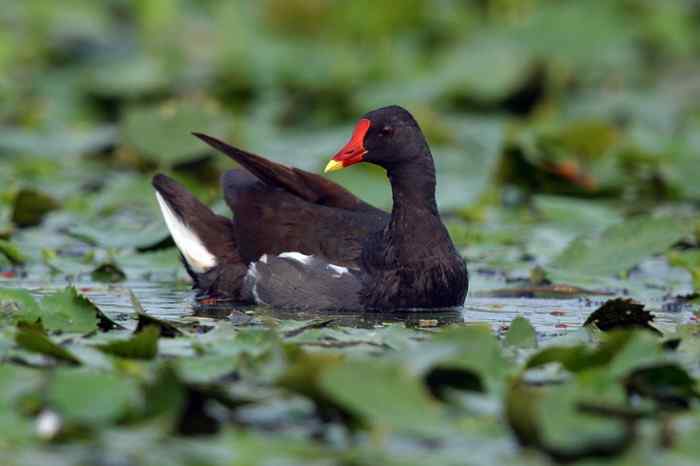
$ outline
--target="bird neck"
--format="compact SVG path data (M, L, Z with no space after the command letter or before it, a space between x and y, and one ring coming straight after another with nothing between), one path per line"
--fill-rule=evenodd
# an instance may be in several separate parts
M434 164L431 157L421 157L386 170L391 185L393 201L392 219L408 216L439 216L435 197L436 181Z
M396 248L399 255L406 257L411 257L418 261L426 261L438 256L453 247L447 231L441 220L437 207L435 196L435 189L436 185L434 164L430 156L417 158L400 166L392 167L388 172L392 190L393 204L391 219L385 231L385 238Z

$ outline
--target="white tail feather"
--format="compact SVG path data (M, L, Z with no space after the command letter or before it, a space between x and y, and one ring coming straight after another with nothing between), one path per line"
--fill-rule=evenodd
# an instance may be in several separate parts
M214 255L209 252L195 232L188 228L170 207L160 194L156 190L156 197L167 227L176 245L192 270L198 273L204 273L217 265L217 261Z

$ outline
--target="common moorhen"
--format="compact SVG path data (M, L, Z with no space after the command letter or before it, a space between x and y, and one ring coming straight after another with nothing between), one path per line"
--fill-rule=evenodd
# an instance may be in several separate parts
M201 296L232 299L244 303L256 303L291 309L377 311L452 308L463 305L468 287L468 275L464 259L458 254L440 217L435 200L435 168L430 150L418 124L409 112L397 105L370 111L360 119L349 141L328 163L325 172L338 170L360 162L369 162L385 168L392 187L393 207L391 214L367 204L342 187L318 175L276 163L236 148L207 135L194 133L198 138L235 160L243 168L226 172L221 179L225 200L234 214L233 220L217 215L171 178L158 173L153 179L157 199L169 230L182 256L184 264Z

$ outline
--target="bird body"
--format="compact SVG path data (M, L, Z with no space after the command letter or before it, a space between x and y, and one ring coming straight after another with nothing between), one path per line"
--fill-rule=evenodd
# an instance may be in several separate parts
M457 252L440 217L435 200L435 171L432 156L418 124L406 110L393 106L369 112L359 122L349 142L328 164L325 171L334 171L363 161L385 167L392 188L393 208L390 214L366 203L342 187L319 175L279 164L241 150L209 136L195 133L203 141L234 159L242 167L223 174L222 185L225 201L234 213L232 220L216 215L179 184L164 175L156 175L153 181L161 211L186 267L202 296L223 297L244 303L266 304L280 308L369 311L450 308L463 305L468 286L468 276L464 260Z

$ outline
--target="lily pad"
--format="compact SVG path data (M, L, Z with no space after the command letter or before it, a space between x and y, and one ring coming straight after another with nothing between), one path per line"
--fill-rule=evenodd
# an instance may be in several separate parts
M82 362L69 351L53 341L47 336L41 323L35 324L19 323L15 339L17 345L26 350L44 355L60 361L67 362L73 364L79 364Z
M431 399L421 381L399 365L385 362L368 360L364 361L349 361L341 366L333 367L321 374L320 384L323 391L353 412L361 416L378 429L389 428L401 431L433 433L441 430L440 410L436 402Z
M589 316L584 323L584 327L592 325L603 331L638 328L647 329L657 334L661 334L660 331L651 325L655 317L648 311L644 310L644 305L629 299L616 298L606 302Z
M101 264L97 267L91 272L91 276L95 281L100 282L115 283L123 281L126 279L126 275L116 264L109 262Z
M664 252L692 231L693 224L691 219L642 216L611 226L599 235L580 237L571 242L569 246L549 264L548 268L554 277L561 277L555 281L567 282L572 276L609 277L624 273L644 259Z
M535 330L527 319L521 316L518 316L512 321L508 330L505 336L505 342L507 345L521 348L535 348L537 345L537 336Z
M0 254L4 255L13 265L20 265L25 263L26 259L22 253L18 245L12 242L0 239Z
M89 424L103 424L117 420L126 415L129 409L136 406L141 398L137 385L134 380L114 373L102 373L80 369L58 369L51 378L47 392L47 398L49 405L68 421Z
M78 293L77 289L73 287L68 287L62 290L54 292L43 299L41 305L41 315L42 321L47 329L85 333L99 329L105 331L115 328L123 328L110 319L94 304L89 299Z
M13 223L20 227L27 227L39 225L46 214L59 208L60 204L50 196L42 192L30 189L22 189L15 196L11 219Z
M113 341L97 346L100 350L106 353L121 357L133 359L143 359L148 360L156 357L158 350L158 341L160 334L160 330L157 326L151 325L136 333L130 339Z
M0 288L0 307L3 319L7 319L11 322L15 323L20 320L31 322L35 321L41 317L41 310L38 303L30 293L23 289Z

